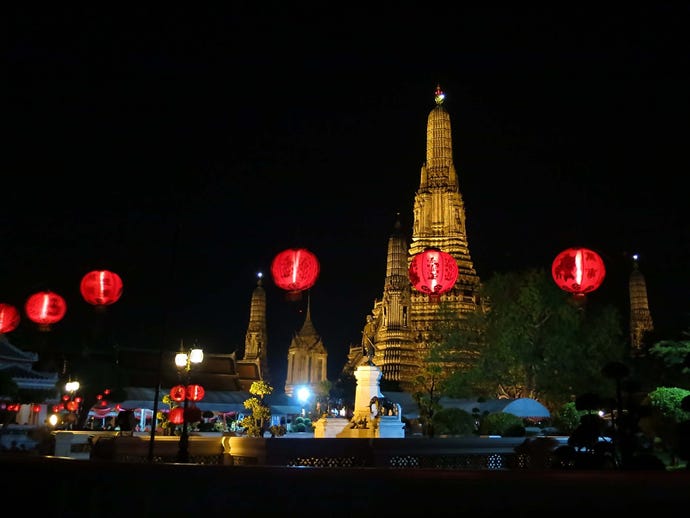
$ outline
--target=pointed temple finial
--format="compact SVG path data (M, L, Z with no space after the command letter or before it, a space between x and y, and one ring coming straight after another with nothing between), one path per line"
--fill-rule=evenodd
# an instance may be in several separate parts
M262 280L263 274L262 272L258 272L257 275L257 286L261 286L262 284Z
M440 84L437 84L437 86L435 92L435 101L437 105L441 105L443 103L445 96L444 92L441 89Z

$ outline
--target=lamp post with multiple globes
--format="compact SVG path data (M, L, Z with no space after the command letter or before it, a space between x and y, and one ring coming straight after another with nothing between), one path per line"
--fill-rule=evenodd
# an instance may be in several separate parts
M183 426L179 441L178 462L186 464L189 460L189 445L188 422L187 416L189 396L188 394L191 375L191 369L193 364L200 364L203 360L203 350L196 346L187 352L180 352L175 355L175 364L181 377L184 375L184 381L185 393L183 407Z
M65 407L69 412L68 416L70 417L69 422L69 428L72 429L78 412L81 401L79 397L75 397L75 393L79 390L80 386L79 381L70 379L65 385L65 390L68 394L67 399L65 402Z

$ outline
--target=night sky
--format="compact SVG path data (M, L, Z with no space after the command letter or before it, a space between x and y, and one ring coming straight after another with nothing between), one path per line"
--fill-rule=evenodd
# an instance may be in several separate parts
M65 317L46 337L25 317L8 339L25 350L79 343L174 349L196 339L208 352L242 352L256 274L263 271L268 300L269 360L274 385L283 388L289 342L304 320L304 303L290 302L272 282L269 269L272 258L283 249L304 245L319 257L322 274L310 292L312 320L329 354L329 378L335 379L344 364L349 345L359 343L366 317L383 291L387 244L397 212L409 236L414 198L425 156L426 123L437 83L444 89L453 132L454 158L466 211L470 252L479 276L534 267L549 268L558 252L573 245L596 249L607 265L607 278L590 300L617 304L627 325L627 283L633 253L640 253L654 325L673 340L690 328L690 205L687 196L689 95L687 28L688 5L556 10L513 8L366 8L249 7L233 1L232 6L137 7L130 11L92 7L9 8L3 64L3 119L5 130L0 207L0 301L22 308L28 295L46 288L62 294L69 306ZM124 281L123 297L100 316L80 297L78 284L85 273L103 268L117 272Z

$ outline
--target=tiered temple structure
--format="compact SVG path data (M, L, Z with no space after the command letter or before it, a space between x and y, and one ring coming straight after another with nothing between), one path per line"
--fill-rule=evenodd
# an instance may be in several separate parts
M644 355L647 345L646 340L647 335L653 331L653 323L649 307L647 293L645 278L639 269L638 256L634 254L633 259L633 268L629 280L630 310L630 334L631 356L640 356Z
M470 255L466 226L465 206L460 192L457 172L453 160L450 116L443 104L445 97L439 85L435 93L436 105L428 115L426 145L426 160L421 169L421 179L414 203L412 238L409 248L397 220L389 241L386 276L382 299L376 300L363 332L362 347L351 347L345 371L354 371L369 347L373 347L373 363L382 369L382 379L397 382L402 390L409 390L428 347L434 325L442 318L441 307L456 315L474 311L482 304L479 296L480 282ZM431 302L428 296L413 289L408 276L408 269L413 257L428 248L436 248L453 256L458 263L459 275L452 289L442 294L438 302Z
M285 392L288 396L292 396L296 388L301 386L308 387L314 392L319 384L327 379L327 353L321 337L316 330L311 319L309 298L307 302L306 318L300 331L294 335L288 350L288 359L287 374L285 386Z
M243 358L235 362L237 372L243 382L243 387L250 387L252 381L261 380L270 382L267 360L267 333L266 310L266 295L262 280L263 275L259 274L256 286L251 297L249 322L245 337L245 346Z

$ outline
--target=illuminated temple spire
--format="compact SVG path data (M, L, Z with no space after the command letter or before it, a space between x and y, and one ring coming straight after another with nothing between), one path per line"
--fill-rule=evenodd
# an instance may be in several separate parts
M450 115L444 106L445 94L438 84L434 92L435 106L428 115L426 131L426 160L421 169L420 183L414 199L413 224L409 246L400 231L398 220L389 241L383 297L374 301L374 307L363 332L363 338L372 339L374 350L374 364L382 370L382 382L394 382L404 391L414 391L414 383L432 340L431 331L441 319L461 317L465 313L476 311L481 305L479 294L480 280L474 268L470 255L466 230L465 207L460 192L458 178L453 159ZM428 296L412 288L408 270L412 259L427 248L436 248L451 255L458 264L458 277L452 289L440 295L440 302L449 311L439 312L439 304L430 304ZM351 346L344 372L352 372L363 353L363 347ZM465 365L472 351L457 351L456 357L461 366Z
M428 247L434 247L452 255L458 263L459 272L456 288L463 290L466 295L475 296L479 281L470 256L466 227L465 206L460 192L458 178L453 159L451 125L450 116L444 106L445 95L438 84L435 91L436 105L429 114L427 123L426 140L426 162L422 165L420 185L415 197L414 208L414 223L409 254L410 259Z
M262 281L262 273L257 274L257 284L252 294L250 309L249 323L245 337L245 350L243 360L246 362L255 362L259 367L259 371L261 374L261 379L268 380L267 349L266 297L266 293Z
M635 254L633 257L633 269L630 276L629 283L630 305L630 323L631 353L634 355L644 355L645 336L653 330L653 324L649 307L645 278L639 269L638 261L639 257Z

